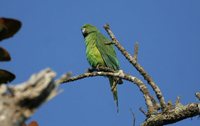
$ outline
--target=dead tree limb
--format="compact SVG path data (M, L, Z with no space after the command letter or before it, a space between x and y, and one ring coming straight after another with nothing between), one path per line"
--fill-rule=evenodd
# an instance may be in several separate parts
M118 77L131 82L137 85L137 86L143 94L147 107L148 111L152 111L151 110L155 113L150 112L146 113L144 112L147 118L146 119L141 126L160 126L174 123L182 120L188 118L200 115L200 103L193 103L186 105L185 106L180 103L180 98L178 98L175 105L169 104L167 106L167 111L157 112L156 111L154 103L152 103L151 97L148 90L146 86L142 81L137 78L123 72L124 71L115 72L95 71L93 72L88 72L75 76L71 76L71 72L66 74L58 80L57 79L57 83L64 84L75 81L80 80L86 78L100 76L109 76Z
M156 95L158 100L159 100L161 108L161 111L158 110L160 109L154 109L158 111L148 116L147 116L146 120L143 122L142 126L162 126L167 124L171 124L187 118L192 117L199 115L200 115L200 104L198 103L193 103L186 105L185 106L180 103L180 98L178 98L178 99L175 105L174 105L170 102L169 101L167 105L165 102L164 97L160 89L156 84L151 77L137 61L138 48L138 44L135 45L134 50L135 51L133 57L131 56L119 42L114 35L110 28L108 24L104 26L104 27L107 32L112 40L112 42L121 52L125 57L137 70L144 78L152 88ZM159 108L159 106L156 102L153 97L151 97L151 101L152 101L154 107ZM199 94L197 91L196 96L199 100Z
M169 111L165 113L161 113L154 115L149 118L147 118L147 120L141 125L144 126L159 126L175 123L184 119L185 119L196 116L200 115L200 103L193 103L183 106L184 105L179 105Z
M108 72L100 71L97 71L93 72L88 72L81 74L77 76L70 77L69 74L64 75L59 81L58 79L58 83L62 83L61 84L74 81L90 77L101 76L109 76L118 77L131 82L137 85L137 86L143 94L145 101L146 104L148 109L148 112L146 116L149 116L151 112L152 113L154 112L154 108L153 104L151 100L151 97L148 90L146 86L142 81L137 78L123 72L124 71L114 72ZM103 69L102 67L101 70ZM107 70L106 68L105 70Z
M55 73L49 69L46 69L37 74L32 75L31 77L28 81L21 84L15 86L11 86L5 85L4 84L0 85L0 125L5 126L22 126L22 125L25 121L25 120L29 118L41 104L48 100L52 98L57 94L57 90L58 84L54 82Z
M160 103L162 111L163 110L166 108L166 104L164 98L160 89L153 80L152 78L144 69L137 61L137 58L131 56L126 50L119 42L116 38L112 31L111 30L109 25L107 23L104 27L107 32L112 40L112 41L114 44L121 52L125 57L137 70L144 78L152 88L154 91ZM138 51L138 48L139 47L135 47L135 50ZM137 51L136 54L133 56L137 56L137 52L138 53ZM138 46L137 43L136 46Z

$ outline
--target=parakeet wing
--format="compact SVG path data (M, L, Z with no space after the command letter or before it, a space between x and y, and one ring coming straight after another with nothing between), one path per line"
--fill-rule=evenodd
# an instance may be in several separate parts
M107 66L114 69L114 70L118 70L119 68L119 63L116 56L116 53L115 53L113 45L111 45L105 44L111 41L108 39L100 33L97 33L96 45L98 49L101 54L104 61Z

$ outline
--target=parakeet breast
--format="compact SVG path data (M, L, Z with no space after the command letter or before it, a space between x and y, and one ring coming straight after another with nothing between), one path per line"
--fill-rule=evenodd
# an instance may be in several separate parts
M105 63L102 57L102 56L99 51L97 47L96 46L95 39L93 39L93 36L90 36L86 37L86 56L89 63L92 67L97 67L97 65L104 66L105 66Z

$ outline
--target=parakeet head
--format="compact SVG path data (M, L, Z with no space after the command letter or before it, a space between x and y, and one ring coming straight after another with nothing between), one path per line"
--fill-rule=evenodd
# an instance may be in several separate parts
M84 37L85 37L89 34L94 32L98 32L98 29L94 26L90 24L86 24L82 26L81 30Z

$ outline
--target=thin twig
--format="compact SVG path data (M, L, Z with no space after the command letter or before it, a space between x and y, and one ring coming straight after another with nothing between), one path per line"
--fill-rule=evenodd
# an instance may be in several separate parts
M147 115L147 113L145 111L145 109L144 111L142 107L140 107L139 109L146 117Z
M151 100L150 95L146 86L142 81L137 78L130 75L126 74L125 73L121 71L113 73L113 72L96 71L93 72L87 72L80 75L71 77L67 76L66 75L66 79L64 75L61 79L57 80L57 82L59 82L61 84L74 81L90 77L101 76L109 76L118 77L128 81L132 82L138 86L140 90L143 94L148 110L148 115L150 115L154 112L154 108Z
M136 119L135 115L130 107L130 111L132 115L133 121L133 126L135 126Z
M156 101L153 96L150 96L152 102L155 110L160 110L160 108L161 108L159 103L157 102Z
M196 92L195 95L198 99L199 101L200 99L200 92Z
M121 52L125 57L138 71L150 85L154 91L160 103L162 111L163 110L166 108L166 104L163 96L161 91L157 85L156 84L151 77L144 69L137 61L136 59L131 56L119 42L116 38L112 31L111 30L108 24L107 23L104 27L107 32L115 45Z
M137 61L138 57L137 59L138 55L139 45L137 41L134 45L134 53L133 57L136 62L137 62Z

